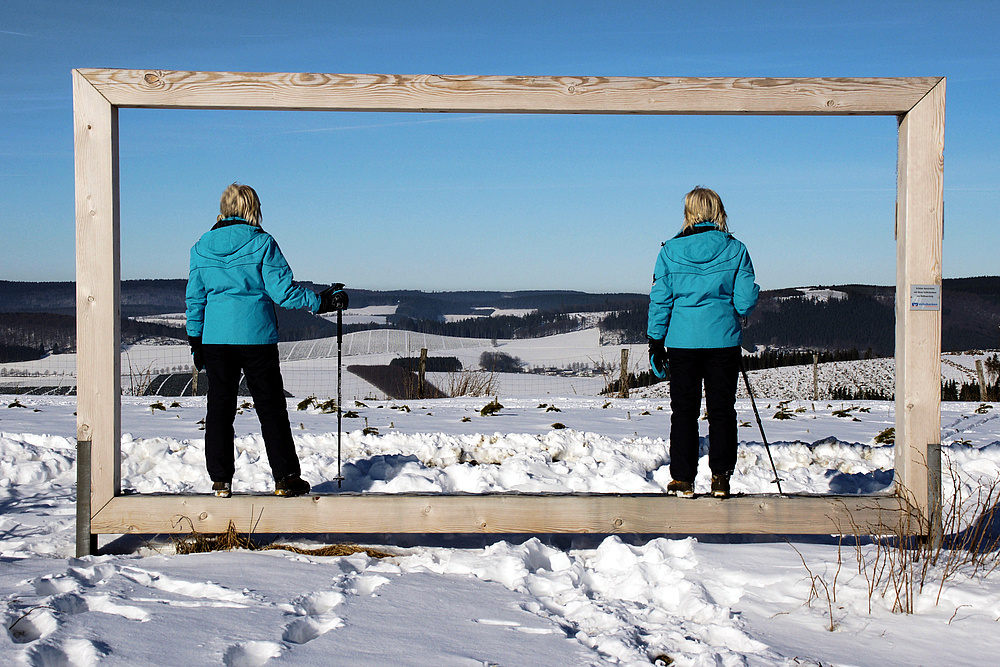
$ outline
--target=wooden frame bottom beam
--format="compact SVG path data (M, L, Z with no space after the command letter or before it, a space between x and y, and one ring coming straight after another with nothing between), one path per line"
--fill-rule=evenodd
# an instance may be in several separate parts
M920 522L908 519L908 508L897 496L739 496L723 500L707 497L688 499L649 494L453 494L335 494L285 498L268 495L240 495L227 499L204 495L140 495L116 497L93 517L91 531L103 534L224 533L231 520L239 530L260 533L484 533L795 534L880 534L919 529Z

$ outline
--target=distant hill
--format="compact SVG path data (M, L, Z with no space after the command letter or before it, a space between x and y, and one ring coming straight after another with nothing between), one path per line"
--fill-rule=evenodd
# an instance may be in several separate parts
M800 291L781 290L764 294L759 306L750 319L747 333L751 343L827 350L855 348L864 351L870 348L879 356L893 355L895 344L895 287L860 285L839 285L826 288L847 295L843 298L816 299ZM997 349L1000 345L1000 276L944 279L942 289L942 350L949 351L980 349Z
M416 290L375 291L348 287L352 309L373 305L399 305L408 316L431 318L449 314L474 314L474 308L533 309L548 311L586 311L611 310L642 295L625 293L597 294L566 290L424 292ZM43 312L61 314L75 314L75 282L28 282L0 281L0 313L19 312ZM185 310L186 279L161 279L157 280L127 280L121 282L121 298L122 316L129 317L181 312ZM302 286L318 291L327 286L303 281Z
M379 305L398 306L389 326L440 334L492 338L529 337L564 331L580 325L566 313L607 311L616 313L602 323L608 341L641 342L645 340L648 295L627 293L597 294L566 290L424 292L415 290L375 291L349 288L352 308ZM765 291L747 327L747 342L785 348L870 351L877 356L889 356L894 351L894 311L895 287L850 284ZM32 350L71 349L75 343L75 284L71 282L24 282L0 281L0 328L7 344ZM945 351L1000 348L1000 275L943 280L942 346ZM184 312L185 279L122 281L122 318ZM303 311L278 309L281 340L297 340L336 335L336 324ZM161 335L186 339L183 329L137 327L131 319L123 323L123 336ZM444 316L482 314L484 308L537 311L524 316L510 315L445 323ZM71 316L60 321L25 317L28 313ZM323 285L302 284L318 291ZM52 331L51 340L41 333Z
M748 321L745 337L745 344L828 351L858 349L863 355L869 350L876 356L892 356L895 346L895 287L863 285L835 285L816 288L789 288L762 292L758 306ZM946 351L1000 348L1000 276L943 280L942 301L942 348ZM625 342L643 342L645 338L648 304L645 298L604 321L601 328L609 339Z

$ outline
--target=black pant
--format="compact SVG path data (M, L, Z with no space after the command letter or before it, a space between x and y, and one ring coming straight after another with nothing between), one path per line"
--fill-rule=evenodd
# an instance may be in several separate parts
M275 480L301 472L293 442L280 370L277 345L223 345L207 344L203 346L205 368L209 383L207 398L208 402L205 432L207 469L213 482L230 482L234 474L234 423L241 372L245 375L247 383L261 427L268 460Z
M742 352L739 346L727 348L685 349L668 348L671 404L670 463L671 476L675 480L693 482L696 476L699 452L699 429L698 424L703 382L709 423L709 465L713 474L731 475L735 468L737 457L737 416L735 408L736 391Z

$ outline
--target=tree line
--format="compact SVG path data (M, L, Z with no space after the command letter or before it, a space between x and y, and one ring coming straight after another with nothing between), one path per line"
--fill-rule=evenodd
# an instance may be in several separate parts
M584 327L584 321L567 313L539 311L521 316L508 315L493 317L477 317L450 322L427 318L417 318L398 313L388 317L388 324L381 328L396 329L447 336L492 339L532 338L576 331ZM371 324L356 324L343 327L345 331L361 331L373 328Z
M784 299L769 298L763 299L748 321L744 331L744 346L766 345L772 347L820 351L822 361L849 360L843 351L866 350L858 359L892 355L894 351L894 316L892 304L877 296L858 293L839 300L817 301L795 297ZM635 302L627 308L607 316L601 324L602 333L618 333L623 343L642 343L646 341L648 302ZM777 365L791 365L812 362L811 352L793 353L772 362ZM810 354L807 362L796 358L796 354Z
M47 313L0 313L0 339L3 343L0 347L0 358L4 362L16 362L36 360L50 354L71 353L76 352L76 316ZM160 324L150 323L123 318L121 322L121 338L123 343L132 344L147 337L164 337L187 341L184 329Z

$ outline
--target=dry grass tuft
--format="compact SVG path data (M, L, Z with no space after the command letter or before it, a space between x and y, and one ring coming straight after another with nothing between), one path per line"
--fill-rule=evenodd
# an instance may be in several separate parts
M182 555L239 549L252 551L283 550L299 554L314 556L346 556L363 552L370 557L379 559L393 556L393 554L376 549L350 544L341 544L329 545L313 549L305 549L286 544L278 543L262 544L254 540L250 534L241 534L231 520L225 533L214 535L206 535L193 531L189 535L174 540L175 552Z
M457 372L450 372L445 381L445 391L449 397L466 396L475 397L490 396L497 392L497 377L495 372L481 369L465 369Z
M315 556L347 556L362 552L366 553L370 557L379 559L392 557L394 554L372 548L349 544L341 544L329 545L313 549L304 549L290 545L274 543L263 547L260 550L272 550L277 549L289 551L294 553Z
M941 539L923 535L932 523L933 517L924 516L906 489L898 488L897 493L906 511L900 513L895 524L889 523L872 526L861 526L850 516L850 527L853 534L857 571L867 582L868 612L872 613L874 601L881 598L894 613L914 614L917 598L928 586L936 590L934 605L939 604L947 583L960 576L969 579L982 579L1000 569L1000 479L980 478L963 481L955 464L950 460L942 473L952 477L952 496L940 509ZM830 618L829 630L835 630L834 608L837 598L837 582L842 566L841 550L839 545L837 567L832 582L826 582L822 575L814 575L803 557L802 561L811 583L807 604L825 597Z

